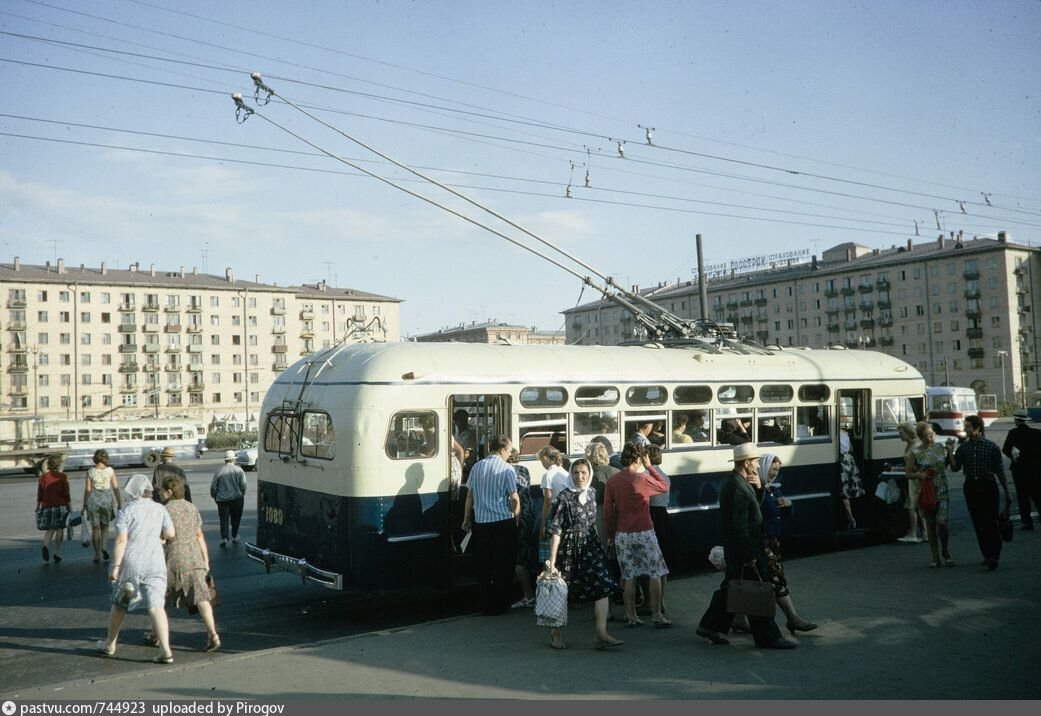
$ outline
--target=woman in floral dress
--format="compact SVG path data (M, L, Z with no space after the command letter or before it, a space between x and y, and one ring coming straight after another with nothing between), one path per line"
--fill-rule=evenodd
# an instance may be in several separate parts
M87 471L83 501L83 511L92 526L92 540L95 553L93 562L98 563L101 557L108 561L110 556L107 550L109 526L115 519L116 513L121 507L121 498L118 480L114 470L108 464L109 457L106 450L100 449L94 452L93 458L94 466Z
M906 459L906 472L909 480L931 480L935 488L937 505L934 511L920 508L926 519L927 535L932 555L931 568L940 567L942 555L943 564L951 568L955 563L949 552L949 492L945 469L950 463L951 456L947 447L936 443L933 428L929 423L922 421L916 425L915 431L922 444L913 449Z
M207 631L208 639L203 651L208 652L218 651L222 643L216 630L210 589L206 579L210 571L208 551L202 528L202 519L198 509L186 499L185 479L178 475L168 475L163 478L160 490L160 496L172 521L177 537L164 545L167 573L166 608L186 608L190 613L197 609Z
M596 532L597 512L595 492L591 487L592 471L590 463L581 457L571 464L571 477L575 486L565 489L559 494L552 507L547 529L550 539L550 563L556 566L568 587L568 603L594 602L595 630L594 646L599 650L620 646L623 642L607 633L608 598L621 592L621 588L610 576L600 538ZM560 629L553 629L551 633L551 645L558 649L566 648Z

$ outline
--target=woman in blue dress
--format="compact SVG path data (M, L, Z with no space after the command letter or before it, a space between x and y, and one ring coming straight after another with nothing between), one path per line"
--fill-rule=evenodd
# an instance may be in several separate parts
M151 499L152 489L151 480L143 474L134 474L123 489L130 500L116 515L115 524L116 535L109 579L113 585L107 638L96 643L97 650L110 657L115 654L117 640L126 612L140 606L147 610L152 624L152 633L157 640L160 651L151 661L166 664L174 662L170 647L168 622L165 610L167 583L167 569L163 546L164 541L175 538L174 525L166 508Z
M600 650L620 646L623 642L610 635L607 630L609 607L608 598L622 591L620 585L610 576L603 547L596 529L597 513L595 490L591 488L592 469L588 460L581 458L573 462L570 469L574 487L565 488L554 501L546 530L550 537L550 563L556 566L568 587L568 602L572 604L594 601L595 631L594 647ZM553 629L551 633L551 647L559 649L566 648L560 629Z

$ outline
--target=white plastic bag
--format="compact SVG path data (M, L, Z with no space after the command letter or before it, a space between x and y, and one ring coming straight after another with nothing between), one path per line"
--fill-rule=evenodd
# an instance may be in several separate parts
M568 587L559 572L551 567L547 561L543 572L537 577L535 613L538 626L553 628L560 628L566 626L568 614Z
M726 566L724 548L721 546L715 546L710 551L708 557L711 564L719 571L725 570Z
M887 482L886 501L890 504L899 504L904 500L899 485L895 479L891 479Z
M80 545L85 548L90 546L91 544L92 531L87 519L84 518L80 526Z

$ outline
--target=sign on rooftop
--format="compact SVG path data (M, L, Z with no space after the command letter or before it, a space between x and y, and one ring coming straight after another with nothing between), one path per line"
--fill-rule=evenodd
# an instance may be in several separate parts
M706 278L724 278L734 274L765 270L789 266L806 260L810 255L810 249L803 249L799 250L792 250L741 258L719 263L705 265ZM692 272L697 273L696 267Z

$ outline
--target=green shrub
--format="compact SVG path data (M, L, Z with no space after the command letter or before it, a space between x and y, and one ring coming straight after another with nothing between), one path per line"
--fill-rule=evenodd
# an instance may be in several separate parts
M233 450L240 449L240 445L245 442L255 444L258 438L258 431L247 431L243 432L212 432L208 434L206 441L207 450Z

